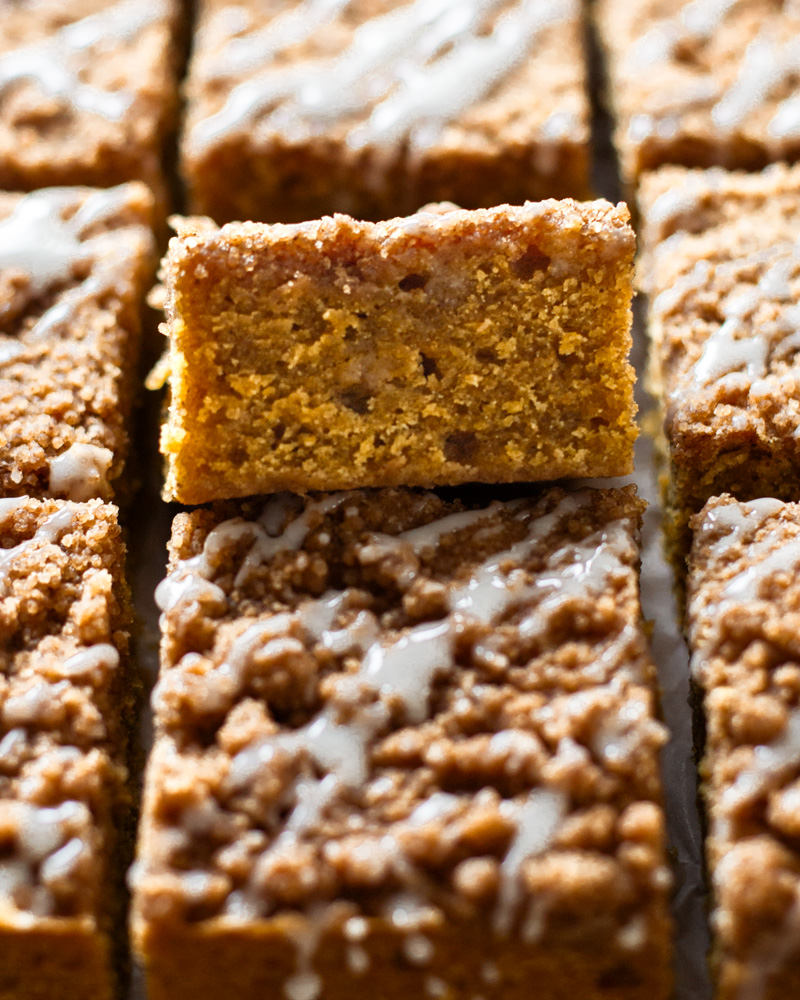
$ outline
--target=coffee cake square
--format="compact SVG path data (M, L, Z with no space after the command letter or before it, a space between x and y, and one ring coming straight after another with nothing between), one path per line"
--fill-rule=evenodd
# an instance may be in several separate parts
M476 507L405 489L230 502L176 516L168 576L156 593L162 616L162 670L154 695L157 738L146 776L144 810L134 874L133 933L152 999L285 996L288 1000L340 1000L368 989L381 997L529 997L533 982L540 999L665 998L670 994L670 928L658 754L666 734L656 718L655 676L642 627L637 584L638 528L643 505L631 489L567 493L554 488L536 497Z
M769 498L741 504L728 495L712 499L693 520L694 537L689 569L687 618L693 678L702 693L706 749L701 767L708 825L707 854L713 892L712 927L712 957L719 1000L738 1000L743 997L777 998L795 996L800 988L800 812L800 582L800 505Z
M182 170L189 193L189 209L221 224L232 221L299 222L337 211L374 221L408 213L431 201L452 200L469 209L550 197L589 197L589 116L581 7L577 0L336 0L326 3L201 0L196 38L187 83L187 117L181 145Z
M123 574L124 552L115 508L96 500L85 504L16 498L0 500L0 997L33 1000L109 1000L117 994L122 959L123 860L132 825L132 793L128 783L129 733L134 721L135 682L128 661L129 604Z
M0 496L49 495L81 501L94 497L110 498L122 472L128 448L130 408L138 383L137 366L144 299L155 270L155 242L151 230L153 197L143 184L136 182L105 190L81 188L50 188L25 195L0 193Z

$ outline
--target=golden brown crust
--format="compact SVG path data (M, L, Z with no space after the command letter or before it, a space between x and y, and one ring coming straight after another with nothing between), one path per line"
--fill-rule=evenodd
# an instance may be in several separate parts
M266 992L342 997L370 983L380 996L393 998L424 990L455 998L473 996L479 984L498 997L526 997L533 975L547 1000L577 986L583 998L667 996L669 928L658 756L664 732L655 720L654 674L641 627L635 565L642 503L629 491L549 491L536 498L470 511L432 495L405 490L361 491L306 500L289 496L226 504L177 516L170 548L170 575L156 594L163 612L162 671L154 697L158 737L148 770L134 889L133 930L154 1000L187 996L198 987L215 1000L233 987L243 999Z
M190 195L190 210L224 223L234 220L296 222L336 212L377 220L412 212L427 201L450 199L470 208L550 197L589 197L589 115L580 5L569 0L522 4L508 0L476 14L455 3L437 10L409 0L355 0L321 15L306 7L298 13L289 2L203 0L187 86L187 119L182 142L182 168ZM417 31L407 22L416 16Z
M428 212L372 225L341 216L295 226L232 224L216 232L207 221L184 220L165 260L171 404L161 443L169 462L164 496L190 503L270 491L553 479L565 476L622 475L631 470L633 436L632 370L628 364L633 236L626 207L603 203L547 202L474 211Z

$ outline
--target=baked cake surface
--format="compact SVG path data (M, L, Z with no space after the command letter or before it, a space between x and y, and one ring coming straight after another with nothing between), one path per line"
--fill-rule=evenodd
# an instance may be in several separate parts
M632 184L642 172L670 163L693 167L719 166L755 170L776 161L800 158L800 54L797 41L800 30L800 7L791 0L597 0L595 14L609 65L609 98L616 117L616 143L625 179Z
M410 213L429 201L451 200L470 208L552 197L589 197L589 113L580 3L575 0L342 0L319 2L201 0L197 34L187 83L188 109L182 144L182 169L190 192L190 210L222 223L237 220L295 223L339 211L370 220Z
M85 185L105 187L136 179L147 182L162 202L166 194L162 168L162 147L167 132L173 127L177 106L175 41L181 0L37 0L23 3L4 2L0 27L0 189L27 190L59 185Z
M773 1000L797 995L800 990L800 812L798 808L800 778L800 506L769 499L740 503L727 496L711 500L693 520L694 536L688 581L688 623L694 681L702 688L707 737L702 773L708 820L707 851L713 886L713 957L720 1000L738 1000L745 997Z
M119 855L131 805L127 784L128 730L133 720L134 685L128 669L128 602L122 567L124 555L115 508L95 500L85 504L16 498L0 500L0 999L5 1000L111 1000L123 955L114 953L116 931L121 931Z
M668 891L658 759L665 732L656 720L654 673L641 626L636 570L641 503L631 489L548 493L474 510L424 492L385 490L230 502L176 516L168 576L156 593L162 616L162 670L154 696L157 738L147 773L134 887L133 931L152 999L285 996L289 1000L339 999L371 989L377 997L528 997L535 981L539 998L666 998L670 993Z
M800 371L798 364L800 313L800 167L775 166L755 175L718 170L698 171L664 168L643 180L640 199L644 250L643 283L650 297L648 318L651 341L651 384L663 402L671 475L668 498L671 542L681 557L688 551L688 519L711 496L728 492L744 500L768 495L789 500L800 495Z
M51 188L24 195L0 193L0 494L7 496L49 494L82 501L94 496L108 498L123 469L128 443L130 408L137 381L137 364L143 300L155 270L155 243L150 230L154 200L145 186L137 182L106 190L82 188Z
M635 425L629 352L634 241L626 208L601 201L581 204L568 200L469 212L442 205L406 218L374 224L339 216L297 226L232 224L218 230L203 219L179 222L164 265L171 402L161 441L168 464L165 497L189 503L275 491L555 479L563 476L620 475L631 471Z

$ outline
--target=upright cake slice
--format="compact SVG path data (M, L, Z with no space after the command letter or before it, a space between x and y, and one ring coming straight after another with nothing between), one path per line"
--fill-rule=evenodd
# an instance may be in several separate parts
M754 170L774 161L800 159L800 54L797 41L800 30L800 10L795 3L765 0L598 0L594 10L608 62L609 99L617 120L616 139L624 177L631 185L641 173L668 163L699 167L721 166Z
M96 501L83 504L24 499L0 499L0 997L5 1000L112 1000L124 954L116 950L115 935L121 931L121 858L130 824L130 794L127 788L128 727L132 724L135 689L128 667L128 603L122 568L124 555L115 508Z
M297 226L230 225L218 230L203 220L182 222L165 261L171 404L161 443L168 460L165 497L189 503L274 491L555 479L564 476L612 476L630 472L635 431L629 351L634 240L625 206L564 201L469 212L446 207L374 225L339 216Z
M707 852L714 890L713 953L719 1000L745 999L780 1000L800 994L800 678L800 505L765 499L742 504L727 496L713 499L693 521L694 537L688 582L688 622L694 679L703 691L707 737L703 766L704 794L708 816Z
M652 343L651 382L663 402L670 466L670 542L681 560L689 547L688 519L711 496L728 492L743 500L770 495L788 500L800 495L800 369L796 356L800 350L800 168L777 166L755 175L711 170L707 172L665 168L643 180L640 202L644 231L644 284L649 296L649 324Z
M4 3L0 23L0 189L29 190L56 185L84 185L107 187L131 180L144 180L163 202L166 194L162 168L162 145L174 122L177 103L175 40L181 3L177 0L39 0L35 3Z
M189 191L191 210L222 223L237 220L296 223L341 210L362 219L384 219L414 211L429 201L452 200L471 208L550 197L588 197L589 113L579 0L332 0L320 2L200 0L198 29L187 84L187 120L182 142L182 167Z
M643 506L632 489L549 493L533 498L471 510L423 492L384 490L229 503L178 515L174 524L169 573L155 595L163 612L162 671L154 697L158 735L147 773L138 858L133 874L135 943L147 970L150 1000L281 997L291 1000L337 1000L368 992L390 1000L419 995L464 1000L479 995L538 999L660 1000L670 994L670 937L658 757L665 733L655 717L654 673L641 626L636 573L638 524Z
M142 306L155 269L155 244L150 228L154 199L140 182L105 190L54 187L26 195L0 194L0 495L53 495L81 501L97 496L108 498L123 468L128 442L128 419L136 382Z

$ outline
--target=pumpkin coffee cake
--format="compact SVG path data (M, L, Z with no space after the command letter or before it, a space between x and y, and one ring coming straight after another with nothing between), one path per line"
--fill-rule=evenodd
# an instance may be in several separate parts
M146 182L162 203L167 195L161 160L165 138L173 128L178 106L176 38L183 4L179 0L38 0L34 3L4 2L0 19L0 189L28 191L55 185L86 185L106 188L132 179Z
M165 498L190 503L275 491L542 480L570 476L615 476L631 472L634 436L633 372L629 363L634 238L626 208L605 202L579 203L568 200L469 212L442 205L406 218L374 224L339 216L301 225L232 224L217 230L208 220L179 221L164 265L171 400L161 443L168 462Z
M669 543L678 561L682 562L689 548L688 520L710 497L727 492L743 500L771 495L788 501L800 495L800 337L800 168L777 165L759 174L665 168L643 179L640 198L644 251L643 282L650 297L651 384L662 401L670 470L667 505Z
M593 7L609 66L609 102L616 117L615 136L624 179L632 186L642 173L670 163L694 168L717 166L750 170L761 169L771 162L800 159L800 8L794 0L597 0Z
M702 690L707 738L701 774L708 818L707 852L714 898L712 912L713 958L718 1000L779 1000L800 995L800 675L800 504L764 499L742 504L726 496L712 499L693 520L694 536L688 580L688 625L694 680Z
M134 942L146 968L149 1000L343 999L368 993L386 1000L420 996L466 1000L478 995L527 1000L534 983L537 1000L666 1000L670 993L670 927L658 756L666 734L656 718L655 675L642 629L637 583L638 525L644 505L631 489L567 493L562 490L476 509L411 490L382 490L230 502L176 516L168 575L155 594L162 613L162 669L153 697L158 735L146 775L143 819L132 877Z
M589 196L589 112L580 0L256 0L200 0L197 31L187 82L187 114L181 148L182 171L187 184L190 210L223 223L238 220L292 223L338 212L376 220L412 212L429 201L452 200L471 208L550 197Z
M85 503L16 498L0 500L0 999L11 1000L113 1000L125 959L122 943L122 871L131 831L131 794L127 786L129 730L134 721L135 686L128 661L129 606L123 572L124 552L115 508L96 500Z
M150 229L154 198L144 185L137 182L105 190L82 188L49 188L26 195L0 193L0 496L51 495L81 501L97 496L108 499L122 472L128 448L130 409L137 382L137 364L144 297L155 271L155 243Z

